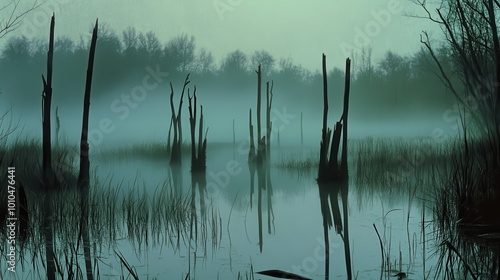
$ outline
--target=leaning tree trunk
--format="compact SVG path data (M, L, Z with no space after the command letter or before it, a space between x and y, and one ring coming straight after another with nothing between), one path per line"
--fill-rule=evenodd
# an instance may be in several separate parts
M89 183L90 179L89 171L90 167L89 154L88 131L90 99L92 81L94 61L97 38L98 25L98 21L96 21L92 36L89 56L87 73L84 100L81 140L80 157L80 168L78 180L78 186L81 194L80 201L82 216L81 222L82 232L81 230L84 247L84 255L87 275L87 279L89 280L93 279L90 252L90 243L88 223L88 213L89 211L88 206Z

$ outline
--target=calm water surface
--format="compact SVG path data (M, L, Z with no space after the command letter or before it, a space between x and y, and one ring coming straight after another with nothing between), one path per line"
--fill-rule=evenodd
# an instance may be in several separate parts
M262 217L259 227L259 190L256 177L252 194L246 155L227 149L209 149L207 164L207 186L206 204L219 213L222 235L216 247L195 245L183 246L178 250L165 246L151 246L146 250L139 252L126 240L119 242L118 247L131 265L135 266L141 278L169 275L171 279L182 279L189 271L192 278L205 279L234 279L240 273L250 272L250 264L254 271L278 269L295 273L314 279L324 279L325 262L323 226L318 187L315 181L315 170L306 175L273 167L271 171L272 183L272 194L269 199L268 189L260 191L261 199L260 209ZM357 275L358 279L375 279L391 277L399 271L401 260L401 271L408 273L409 279L424 279L424 257L426 264L426 276L436 262L431 250L435 249L431 234L432 228L427 224L424 235L422 227L422 200L417 196L410 198L410 194L394 194L372 191L369 186L356 186L351 183L348 197L349 209L349 227L353 275ZM168 162L139 159L100 162L97 172L98 176L104 178L112 174L111 185L122 183L122 190L134 189L134 179L152 195L157 187L167 180L171 180ZM343 239L333 228L329 230L330 246L330 279L346 279L346 271ZM377 226L394 271L382 272L381 247L373 225ZM188 156L182 168L182 191L189 196L192 192ZM121 274L119 261L112 253L107 261L111 267L105 275L118 278ZM196 208L200 207L198 190L196 194ZM429 220L433 215L427 210L425 217ZM424 256L423 247L425 237L427 249ZM260 274L257 279L272 279ZM281 155L274 155L278 160Z

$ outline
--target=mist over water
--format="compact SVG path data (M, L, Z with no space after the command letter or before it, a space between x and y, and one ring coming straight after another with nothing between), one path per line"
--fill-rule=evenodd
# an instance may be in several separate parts
M45 276L45 252L53 245L63 278L84 271L112 278L123 278L138 274L140 279L237 279L263 270L282 278L283 271L314 279L345 279L353 273L357 279L427 279L440 263L438 227L432 221L440 214L433 210L457 149L462 130L461 116L477 113L477 106L462 107L437 73L448 72L451 82L462 85L454 50L444 45L431 54L421 45L420 29L431 26L407 15L421 15L413 5L395 0L362 2L342 1L298 6L287 2L210 1L202 3L157 1L139 4L128 1L99 2L91 0L86 5L53 0L43 4L37 15L23 18L31 30L20 28L0 39L0 140L5 132L14 129L0 144L0 168L13 161L18 167L19 188L26 192L32 235L27 237L26 258L19 259L16 267L29 267L20 277ZM56 179L42 172L42 75L46 76L48 20L47 6L57 10L51 112L52 158ZM81 189L80 151L84 92L90 43L88 30L79 26L80 21L92 24L100 17L89 111L90 187L85 194ZM348 128L348 153L339 137L338 157L328 162L330 142L325 163L320 161L324 107L324 77L328 88L327 126L332 129L338 121ZM270 150L250 155L250 109L255 148L259 149L257 116L258 74L261 70L261 136L266 136L266 85L272 88ZM168 150L172 115L170 96L173 87L173 108L179 114L181 92L189 74L189 81L181 104L182 146ZM206 163L202 153L192 157L188 104L196 89L196 143L207 135ZM348 122L342 117L347 73L344 64L351 65ZM48 197L54 200L52 208L56 222L46 225L47 210L42 203ZM38 238L47 227L54 231L54 243ZM90 248L91 259L103 263L89 272L88 251L79 252ZM320 71L322 53L326 55L326 76ZM202 136L197 137L201 108L203 112ZM67 233L76 229L87 234L86 238ZM57 186L57 190L50 193L46 185ZM182 154L176 163L175 152ZM438 35L431 42L440 43ZM438 30L433 24L429 32Z

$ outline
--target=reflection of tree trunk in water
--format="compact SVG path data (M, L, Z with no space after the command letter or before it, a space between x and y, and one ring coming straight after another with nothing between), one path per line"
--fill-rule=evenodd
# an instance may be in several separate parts
M325 279L328 280L329 278L329 264L330 256L329 247L330 249L329 242L329 229L332 225L332 220L329 207L328 200L329 195L328 194L328 188L325 184L318 183L319 189L320 203L321 211L323 219L324 239L325 243Z
M263 184L265 184L265 171L262 165L257 165L257 169L258 191L258 222L259 240L259 244L260 252L262 252L263 246L263 236L262 231L263 233L262 224L262 196Z
M258 142L257 163L257 176L259 193L258 204L259 214L258 212L259 228L259 236L260 252L262 252L263 244L263 238L262 234L263 230L262 219L262 191L266 189L266 178L267 180L265 161L266 163L265 150L266 152L265 143L265 136Z
M252 205L254 190L255 178L256 168L255 163L254 161L247 163L249 164L250 180L250 207L252 210Z
M82 215L81 220L82 232L82 236L84 249L85 267L86 265L87 279L89 280L93 279L90 250L90 242L88 222L89 210L88 195L89 197L89 187L81 191L81 205Z
M197 235L198 229L197 224L196 203L196 186L197 182L196 177L193 173L191 177L192 178L191 195L191 204L190 202L191 208L190 231L190 240L193 240L193 226L194 228L194 237L195 243L197 240Z
M207 182L206 177L206 172L201 172L203 173L199 174L198 184L200 197L200 209L202 218L205 219L206 213L205 198Z
M352 272L351 265L349 237L348 216L348 182L346 178L346 182L342 182L341 191L343 208L344 228L344 234L343 238L344 244L345 257L346 263L346 267L348 279L352 279Z
M196 182L198 187L200 208L200 219L201 231L200 229L201 235L201 240L203 248L203 251L206 257L207 250L206 245L207 247L208 233L208 221L206 211L205 201L206 179L206 172L203 171L199 172L195 172ZM212 238L216 238L213 235ZM214 240L211 241L214 242Z
M347 123L349 91L350 71L350 60L346 59L346 86L344 96L344 109L340 120L335 125L332 137L332 130L327 127L328 109L328 97L327 84L326 61L326 57L323 53L322 69L323 71L323 84L324 90L323 95L324 99L323 122L322 134L320 146L320 157L317 182L319 187L321 208L323 219L323 223L325 243L325 279L329 279L329 241L328 230L332 225L332 219L328 202L328 196L330 201L333 218L333 222L337 234L340 234L344 242L345 255L347 275L347 279L352 279L348 226L348 205L347 201L348 183L347 152ZM343 126L343 131L342 154L340 168L338 162L338 153L340 142L341 130ZM344 225L342 227L342 219L338 201L339 191L342 191L342 197ZM328 147L332 138L330 150L328 155Z
M255 176L256 170L256 160L255 147L253 130L252 119L252 111L250 108L249 113L249 125L250 141L250 145L248 159L248 163L250 174L250 208L252 208L253 195L254 191Z
M45 243L47 267L47 279L51 280L55 280L55 270L54 253L53 249L54 247L53 240L52 217L51 196L50 192L45 192L44 209L44 215L43 222L45 239Z
M25 191L24 186L21 181L20 183L19 181L19 186L17 191L16 194L18 207L18 211L19 229L18 228L21 246L23 246L25 241L26 241L28 233L29 218L28 207L28 203ZM14 164L9 165L14 167Z
M170 170L173 186L174 196L179 197L182 193L183 178L182 177L182 166L179 164L171 163L170 166Z
M267 171L267 204L268 210L267 208L268 216L268 233L271 234L271 217L273 209L272 206L272 194L273 194L271 182L270 169L270 165L268 161L267 166L268 164Z
M206 213L205 198L207 182L206 179L206 172L193 172L191 176L192 181L191 190L191 210L190 233L190 239L193 239L193 227L194 229L194 241L197 242L198 240L198 222L196 206L196 186L198 186L199 193L200 199L199 197L200 203L200 219L201 223L206 222Z
M333 225L337 234L342 234L342 220L338 201L338 197L339 189L338 185L330 182L326 183L318 182L320 201L321 211L323 219L323 223L325 244L325 279L329 279L329 263L330 257L329 236L328 232Z
M336 233L338 234L342 234L343 230L341 214L340 215L340 210L338 198L339 188L337 184L333 185L335 186L329 186L330 190L329 193L331 208L333 216L333 224L335 228Z

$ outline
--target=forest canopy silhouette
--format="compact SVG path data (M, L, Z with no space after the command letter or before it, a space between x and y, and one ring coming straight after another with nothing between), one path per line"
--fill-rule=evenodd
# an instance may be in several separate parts
M162 43L154 32L141 32L132 27L127 27L123 32L118 33L104 26L100 32L96 54L94 85L94 95L96 99L110 95L112 90L131 84L139 84L146 73L146 67L157 68L169 73L169 80L180 81L188 73L214 98L221 98L225 95L240 95L251 94L254 89L254 70L261 63L264 79L273 80L285 99L291 103L300 103L305 111L309 110L314 111L319 105L319 98L310 98L310 95L321 91L321 75L319 70L312 71L294 62L292 58L277 58L265 50L257 50L252 53L245 53L238 49L226 54L219 63L209 50L198 46L194 37L183 33ZM352 89L355 93L352 97L353 110L363 112L365 116L387 118L396 113L403 113L410 116L413 112L434 112L441 115L454 101L452 95L445 92L446 88L440 80L437 67L427 51L423 49L411 55L403 56L389 50L378 61L374 61L371 49L363 49L353 56ZM37 81L44 69L47 47L44 39L32 39L22 36L11 36L6 41L0 55L0 73L3 77L2 90L16 107L29 109L38 106L37 102L24 102L41 90L38 83L25 81ZM64 36L56 36L54 47L54 89L57 93L57 102L71 104L75 98L81 98L81 88L84 84L85 69L79 65L84 65L88 52L88 41L83 35L76 41ZM338 68L334 68L328 71L332 94L342 91L344 71ZM442 47L436 52L448 73L453 73L453 61L448 48Z

